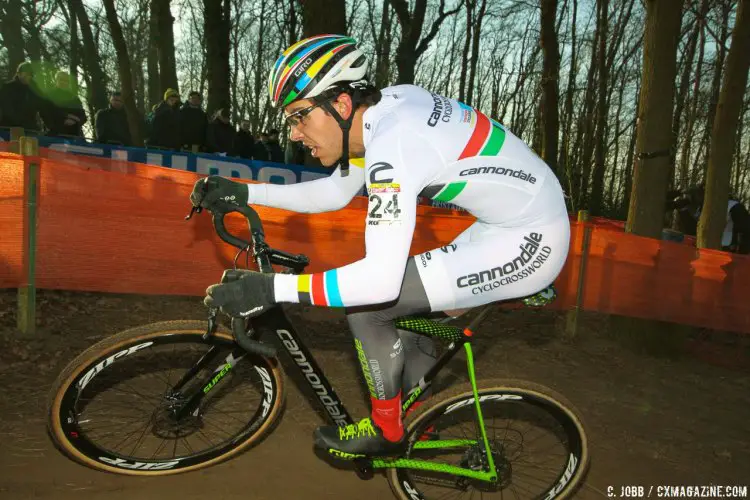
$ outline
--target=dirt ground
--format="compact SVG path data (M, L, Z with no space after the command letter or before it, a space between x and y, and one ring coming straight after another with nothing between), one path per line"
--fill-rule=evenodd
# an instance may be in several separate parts
M608 487L717 484L750 486L750 363L748 335L696 333L682 340L683 351L670 357L644 354L616 333L611 318L586 315L577 338L565 341L561 333L562 316L556 312L524 309L507 314L496 312L481 327L476 339L478 376L523 378L549 386L568 397L583 413L589 434L593 464L578 499L607 498ZM39 338L30 340L15 337L15 290L0 291L0 376L5 385L0 403L0 499L30 498L136 500L349 498L382 500L393 497L384 476L363 483L353 473L332 467L312 453L312 429L324 422L292 383L288 384L287 407L280 427L259 446L223 464L196 472L160 478L135 478L94 471L70 461L54 448L45 431L45 408L48 388L68 361L87 346L118 331L144 323L170 319L205 319L205 311L198 297L155 297L40 291L39 296ZM348 331L341 311L296 306L288 308L290 315L354 417L364 414L366 406ZM456 360L453 369L459 375L462 360Z

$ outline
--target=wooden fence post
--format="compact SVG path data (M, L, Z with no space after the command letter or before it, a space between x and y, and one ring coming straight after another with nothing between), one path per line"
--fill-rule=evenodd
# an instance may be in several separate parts
M581 253L576 296L576 302L574 307L568 311L566 316L565 337L571 339L577 336L578 330L578 317L583 304L585 289L586 270L588 261L591 233L591 228L589 224L590 218L589 214L587 210L580 210L578 213L578 222L584 224L583 229L583 239L581 247Z
M9 152L13 153L20 154L20 138L24 136L24 129L20 127L11 127L10 132L10 137Z
M24 196L24 204L23 261L23 275L25 279L18 290L17 327L21 336L33 336L36 332L36 290L35 286L36 256L36 217L39 168L38 157L39 151L37 137L21 137L19 142L21 155L35 157L30 161L25 161L24 178L25 191Z

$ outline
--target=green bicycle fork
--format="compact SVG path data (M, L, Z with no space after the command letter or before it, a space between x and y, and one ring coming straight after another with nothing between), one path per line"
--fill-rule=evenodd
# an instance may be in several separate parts
M480 401L476 381L472 347L467 341L464 345L466 351L469 376L472 387L477 417L489 467L487 472L476 471L457 466L432 462L425 460L399 458L395 459L376 459L372 461L373 468L404 468L433 471L490 482L497 481L494 459L491 453L480 405ZM450 440L421 441L414 444L413 449L437 449L456 448L473 446L477 444L477 440L454 439Z

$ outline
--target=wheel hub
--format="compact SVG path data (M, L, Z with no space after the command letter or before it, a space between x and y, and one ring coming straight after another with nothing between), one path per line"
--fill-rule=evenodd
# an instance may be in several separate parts
M470 485L474 488L483 492L494 492L499 491L507 487L511 482L512 467L510 461L506 458L503 447L493 442L490 445L490 450L494 464L497 476L497 480L493 482L484 481L463 477L458 479L457 486L466 491ZM485 449L480 443L469 448L464 454L460 462L460 466L466 468L476 471L487 471L489 467Z
M169 397L152 413L152 431L155 436L164 439L180 439L196 433L204 427L198 411L193 414L188 414L180 418L176 417L177 412L184 402L179 397Z

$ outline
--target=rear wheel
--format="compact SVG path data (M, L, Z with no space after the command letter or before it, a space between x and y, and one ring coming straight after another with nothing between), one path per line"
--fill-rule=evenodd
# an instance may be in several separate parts
M198 321L171 321L156 323L121 332L94 345L70 362L58 378L50 393L48 408L48 429L56 445L69 457L93 468L122 474L155 475L175 473L203 468L227 459L254 445L269 432L281 413L285 395L282 372L276 360L249 354L237 346L228 330L220 326L215 334L205 339L206 323Z
M497 477L497 481L491 482L454 475L449 472L394 468L388 470L388 478L395 495L401 500L433 500L441 498L528 499L548 500L570 498L582 482L587 470L589 459L587 439L578 411L567 399L548 388L527 382L508 380L486 380L478 391L485 427ZM475 401L470 384L465 384L436 395L416 411L406 423L409 446L404 458L429 461L481 472L489 470L487 456L476 414ZM426 441L438 446L438 441L445 441L446 447L431 448Z

